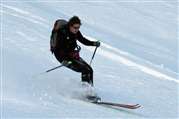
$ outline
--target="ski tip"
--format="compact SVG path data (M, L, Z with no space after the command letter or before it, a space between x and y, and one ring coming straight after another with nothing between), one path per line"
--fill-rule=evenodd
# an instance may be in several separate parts
M141 105L139 104L135 104L137 105L132 105L134 106L130 109L136 109L141 107Z

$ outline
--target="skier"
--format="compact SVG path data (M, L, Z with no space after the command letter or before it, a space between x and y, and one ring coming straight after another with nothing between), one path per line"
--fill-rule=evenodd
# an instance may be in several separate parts
M51 41L51 51L53 55L53 52L57 60L65 66L73 70L73 71L80 72L81 74L81 78L82 82L86 83L92 86L93 86L93 71L92 67L88 64L80 57L79 53L81 48L77 43L77 41L78 41L85 45L90 46L94 46L98 47L100 46L100 42L98 41L90 41L82 35L80 31L81 21L78 16L72 16L74 17L70 18L68 22L66 24L64 19L63 27L57 26L57 23L55 23L54 28L52 32L52 34L54 34L55 35L50 37L52 38L51 39L55 39L55 41ZM56 38L53 38L52 37L56 36Z

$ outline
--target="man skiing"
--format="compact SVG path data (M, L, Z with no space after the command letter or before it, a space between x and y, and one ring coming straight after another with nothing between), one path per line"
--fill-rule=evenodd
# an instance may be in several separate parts
M92 67L85 62L79 55L80 49L81 49L79 45L78 47L77 41L78 41L85 45L90 46L94 46L98 47L100 46L100 42L98 41L90 41L84 37L83 36L80 31L81 21L77 16L72 16L74 17L70 18L68 22L62 27L58 29L58 27L56 23L56 27L53 29L52 34L56 32L56 38L54 38L56 41L52 43L51 48L51 52L54 53L55 56L57 60L65 66L77 72L81 72L81 78L82 82L85 82L93 86L93 71ZM52 36L51 37L52 39Z

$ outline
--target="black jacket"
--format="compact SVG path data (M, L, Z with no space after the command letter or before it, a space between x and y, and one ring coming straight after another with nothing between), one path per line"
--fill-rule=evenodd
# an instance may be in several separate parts
M63 52L63 54L67 54L73 52L77 46L77 40L83 44L89 46L94 46L94 42L92 41L90 41L84 37L83 36L79 30L77 33L78 34L72 34L69 30L68 25L67 25L63 28L58 30L57 37L57 41L56 52Z

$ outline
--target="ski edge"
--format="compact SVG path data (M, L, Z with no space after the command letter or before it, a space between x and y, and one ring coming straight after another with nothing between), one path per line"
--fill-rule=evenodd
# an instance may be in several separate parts
M130 109L136 109L141 107L141 105L137 104L122 104L118 103L106 102L101 101L99 102L92 102L95 104L102 105L106 105L116 107L120 107Z

